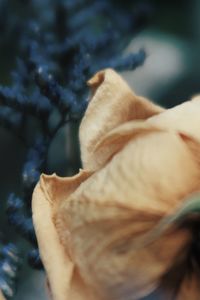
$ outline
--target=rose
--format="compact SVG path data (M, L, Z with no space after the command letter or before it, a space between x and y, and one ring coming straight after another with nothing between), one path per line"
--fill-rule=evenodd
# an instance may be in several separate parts
M41 256L47 275L52 298L58 300L115 300L128 300L139 299L160 288L163 299L197 300L200 296L200 288L198 282L199 270L198 255L196 255L197 245L194 238L199 218L192 211L199 203L198 198L186 199L199 190L200 184L200 149L199 145L200 133L200 101L199 97L168 110L162 108L141 97L136 96L122 79L111 69L97 73L88 83L92 90L92 97L80 127L80 140L83 169L75 176L68 178L62 178L55 175L42 175L33 195L33 218Z

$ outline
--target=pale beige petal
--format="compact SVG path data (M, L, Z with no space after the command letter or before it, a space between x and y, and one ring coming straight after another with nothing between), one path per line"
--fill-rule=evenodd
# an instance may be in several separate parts
M120 152L115 154L115 156L108 162L106 166L94 174L79 187L72 196L78 203L81 198L81 202L86 201L94 202L102 204L109 202L113 202L120 205L125 205L131 208L143 210L149 209L161 213L166 213L172 211L182 200L185 196L198 190L200 183L200 171L199 167L194 159L194 156L184 139L178 134L166 131L160 132L156 128L155 131L136 135L134 139L128 142Z
M1 291L0 292L0 300L5 300L5 299Z
M131 223L124 225L122 221L120 227L114 227L112 223L106 228L101 224L97 227L95 223L90 225L90 227L96 227L96 232L89 229L89 226L75 231L74 241L74 246L77 259L76 262L88 284L95 288L99 291L103 299L115 300L132 299L137 299L148 294L158 287L160 282L160 278L169 268L180 252L184 250L185 245L191 240L188 232L184 231L179 231L173 230L170 234L166 234L157 240L140 247L138 245L140 238L145 230L151 230L153 222L148 221L148 216L147 221L142 218L138 219L133 218ZM86 243L79 243L77 235L81 235L85 238ZM85 260L86 253L90 253L89 257ZM89 232L93 234L91 238Z
M66 300L102 300L102 298L96 294L96 292L92 289L91 289L89 284L88 286L85 282L84 278L80 276L78 268L77 267L74 271L73 278L72 278L70 291L68 295L65 299Z
M124 293L130 294L135 293L136 297L148 293L158 285L158 279L169 268L170 264L182 248L187 244L191 237L188 233L182 230L174 230L170 233L147 245L139 242L141 235L151 230L164 215L173 213L182 202L185 196L198 190L200 185L200 170L185 140L177 133L160 131L156 129L145 134L139 134L126 144L123 149L110 160L105 167L95 173L76 189L60 207L56 216L62 224L63 228L68 228L71 234L71 244L74 260L80 269L82 275L90 285L97 289L100 294L105 292L105 299L124 299ZM118 285L119 293L114 293ZM122 251L116 251L119 247Z
M110 69L98 72L88 83L92 90L93 94L84 117L81 123L80 129L80 133L81 155L84 169L95 170L97 169L95 158L91 156L95 146L109 131L130 120L141 119L145 119L163 111L163 109L147 100L134 94L126 83L117 73Z
M81 285L81 283L77 276L74 275L74 265L66 249L62 245L61 241L58 235L57 230L53 222L53 218L57 208L61 201L77 188L90 174L86 172L82 171L77 175L70 178L60 178L54 175L50 176L42 176L34 191L32 205L34 226L36 233L41 257L47 274L52 295L54 300L71 300L70 295L74 293L79 294L76 292L77 286ZM74 300L81 300L88 299L88 297L84 298L85 294L83 290L83 296L74 298ZM66 240L69 235L66 227L66 229L64 233ZM73 283L75 291L71 289Z
M154 116L148 119L147 122L153 125L170 130L175 130L183 133L193 137L200 141L200 117L199 119L200 113L200 96L196 97L191 101L188 101L181 104L173 108L166 110L159 115L158 116Z
M176 300L190 300L188 299L195 300L199 300L200 298L200 286L199 281L200 275L199 270L197 274L194 272L191 274L187 274L183 280L183 281L175 299Z
M187 246L179 255L176 260L172 266L171 270L169 270L163 278L157 294L159 295L158 299L163 300L200 300L200 289L199 280L200 276L199 267L196 263L191 257L185 255L186 251L189 251Z
M134 120L135 121L131 121L124 123L116 128L112 130L107 134L98 142L97 143L93 150L90 154L90 159L95 162L96 168L98 169L101 167L106 163L118 152L132 139L134 138L138 135L144 135L149 133L152 132L158 131L162 131L161 129L155 126L153 126L144 121Z
M34 225L38 242L40 253L48 278L50 285L53 299L60 300L66 300L66 296L69 292L70 287L70 283L72 276L74 267L72 262L64 249L61 245L54 225L52 221L52 211L51 204L46 200L43 192L39 182L36 188L33 195L33 217Z
M71 177L62 177L55 175L57 174L48 175L42 174L40 179L41 185L45 194L46 199L50 202L52 206L56 207L72 193L76 190L77 187L89 177L92 175L92 172L87 171L80 169L78 174Z
M101 212L102 218L88 222L71 229L71 240L74 256L74 260L80 271L82 276L91 288L97 291L97 292L102 299L109 300L137 299L152 292L160 284L160 278L170 267L176 257L185 247L191 239L189 232L174 229L155 240L141 244L140 241L143 235L153 229L155 225L159 221L160 217L147 212L145 213L130 210L118 207L118 210L109 206L97 206L91 205L95 211ZM83 208L80 206L80 214L77 210L77 220L81 215ZM90 205L85 204L88 209L90 214L92 209ZM71 227L68 220L66 220L69 228Z
M69 208L62 207L59 216L65 225L65 228L69 228L71 233L71 244L74 260L79 268L83 277L92 290L96 290L101 298L107 300L122 300L131 296L135 299L147 294L157 287L160 277L169 267L174 258L190 238L188 232L174 230L169 234L153 242L148 240L145 244L140 242L142 236L147 232L151 231L161 218L161 214L145 211L132 210L124 205L111 204L110 202L102 204L100 203L90 202L83 197L78 204L74 200L69 204ZM102 194L102 199L106 196ZM95 194L93 198L95 201Z
M157 234L157 224L166 216L173 214L185 199L185 197L199 190L200 184L200 134L199 127L200 97L166 111L143 98L135 95L119 75L109 69L97 73L88 83L91 87L93 95L80 127L81 154L84 168L89 171L82 171L72 178L62 179L55 176L43 176L33 195L33 217L41 255L48 277L53 300L120 300L129 299L136 300L148 294L159 286L161 277L169 271L178 254L184 252L192 237L189 230L168 226L162 235ZM176 300L197 299L196 277L185 278ZM192 288L193 294L188 293Z

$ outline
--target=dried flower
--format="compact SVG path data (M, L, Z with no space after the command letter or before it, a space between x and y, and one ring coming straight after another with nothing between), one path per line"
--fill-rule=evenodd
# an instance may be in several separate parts
M47 275L52 298L58 300L130 300L139 299L160 288L162 299L196 300L200 297L198 247L197 239L198 231L198 216L195 212L199 202L198 198L190 197L200 189L200 147L199 143L200 135L200 96L171 109L166 110L133 93L124 81L112 70L108 69L97 73L88 83L92 91L92 97L80 127L80 140L83 169L75 176L68 178L60 178L54 174L50 176L42 175L33 195L33 219L42 259Z

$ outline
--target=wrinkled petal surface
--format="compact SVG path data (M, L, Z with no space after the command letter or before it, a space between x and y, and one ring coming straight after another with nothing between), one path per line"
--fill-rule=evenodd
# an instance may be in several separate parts
M54 215L60 202L69 194L83 181L90 175L86 172L82 171L79 174L71 178L65 178L67 179L60 178L54 175L50 176L43 176L34 191L32 204L33 214L33 220L41 256L48 278L50 289L50 294L52 294L53 299L60 300L73 299L82 300L89 299L94 300L89 295L87 289L79 275L70 257L70 255L62 245L62 240L58 235L56 227L53 221L54 219ZM63 238L69 242L69 234L66 228L63 232ZM57 224L58 228L59 224Z
M194 98L190 101L185 102L173 108L166 110L160 114L161 115L151 117L147 122L151 124L156 126L157 124L160 128L164 128L168 130L177 131L181 132L196 139L196 140L200 141L200 120L199 116L200 112L200 96Z
M33 218L41 255L47 274L53 300L137 300L158 288L164 289L165 300L173 299L182 300L190 299L197 300L199 295L195 272L188 277L184 263L187 259L188 249L193 239L190 228L178 226L175 222L169 223L165 230L159 230L163 220L179 213L188 196L198 192L200 187L200 117L200 101L198 97L169 110L165 110L145 99L134 94L120 76L109 69L97 73L88 83L92 90L92 96L80 127L80 141L83 169L78 175L68 178L42 175L33 195ZM166 284L177 280L177 260L183 269L176 294L173 288Z
M142 119L146 119L151 116L160 113L164 109L141 97L134 94L126 83L117 73L110 69L98 72L93 78L88 81L88 85L92 88L92 96L80 127L80 132L81 156L84 169L94 170L99 169L105 162L102 160L97 162L93 154L94 149L97 143L111 130L115 128L119 125L130 120Z
M122 299L129 294L135 295L135 299L148 293L159 284L159 277L166 272L177 255L191 239L189 232L174 229L172 233L160 238L153 243L140 245L140 236L152 230L165 214L174 213L186 195L198 190L199 186L200 171L194 160L192 155L185 142L180 135L170 132L160 132L156 131L145 134L137 135L118 153L112 159L106 166L91 176L61 205L57 218L63 222L63 228L68 228L71 233L71 251L82 275L90 285L96 287L100 293L106 291L105 299ZM118 248L122 247L123 251L118 253ZM116 287L120 288L115 294ZM88 257L86 253L92 253ZM184 168L188 172L183 172Z

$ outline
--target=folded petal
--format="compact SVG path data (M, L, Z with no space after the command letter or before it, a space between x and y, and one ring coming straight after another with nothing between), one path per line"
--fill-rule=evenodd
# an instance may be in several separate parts
M42 261L46 270L53 299L66 300L66 296L69 292L70 288L70 283L72 276L74 267L72 262L64 249L61 244L54 225L52 221L52 214L51 205L46 199L39 183L34 192L33 197L33 217L34 225L38 241L38 244Z
M152 231L161 218L159 215L129 210L123 207L113 207L109 204L103 207L99 204L95 209L95 205L82 203L79 209L76 207L77 216L74 218L77 219L76 227L70 219L74 216L69 216L69 212L65 213L65 223L69 228L71 235L71 244L73 255L73 261L78 268L88 287L98 295L98 299L120 300L127 299L139 300L139 298L149 294L159 286L161 277L168 271L176 258L179 254L191 240L191 234L186 230L178 230L174 228L153 240L148 239L147 233ZM86 216L85 224L78 222L78 218L82 219L82 215L88 208L88 214L93 214L93 220L89 222ZM91 211L96 209L97 215L95 221L95 212ZM102 217L100 219L100 212Z
M161 222L157 226L157 236L154 232L153 236L155 237L162 234L166 229L174 223L177 226L187 228L189 229L191 226L191 241L188 241L184 248L179 254L175 261L172 263L171 267L165 275L161 278L161 282L159 290L161 297L157 299L168 300L183 300L192 299L197 300L199 299L200 291L199 279L200 277L199 260L198 231L199 216L200 206L200 194L196 193L187 199L185 201L171 216L163 218Z
M184 250L185 245L190 242L190 234L186 231L177 231L173 229L170 233L162 235L159 239L149 242L146 239L146 244L141 245L140 240L143 234L148 230L152 229L153 222L150 222L147 217L147 221L141 218L136 220L133 217L132 223L126 224L126 228L121 221L121 228L115 228L111 222L107 228L107 236L103 238L99 233L104 226L99 224L98 230L96 232L97 238L86 242L87 246L79 244L75 236L73 241L77 259L76 263L79 267L81 273L90 286L97 290L103 299L115 300L132 299L138 300L139 298L149 294L160 285L160 279L168 270L176 259L180 252ZM86 236L84 230L76 231L76 234L80 234L89 239L88 234ZM87 260L84 257L87 253L92 253ZM80 246L84 247L81 252ZM108 243L104 244L106 238ZM95 227L95 223L90 225ZM99 242L96 240L99 236Z
M134 295L132 299L137 299L142 296L149 293L158 286L160 277L170 268L172 262L191 240L189 231L181 229L174 229L153 240L147 239L145 244L142 235L147 237L149 233L163 217L176 211L183 201L184 197L198 190L200 181L200 169L181 134L153 129L146 133L137 134L101 169L91 176L85 181L63 202L58 210L55 218L59 220L63 228L68 228L70 233L71 249L73 260L78 267L82 276L90 286L106 299L120 299L129 298Z
M131 121L124 123L121 125L110 131L98 142L97 143L93 150L90 154L90 159L95 162L96 168L98 169L104 165L106 163L118 152L132 139L138 135L144 135L149 133L152 132L159 131L163 130L144 121L135 120L137 121Z
M96 166L95 156L91 157L95 146L109 131L115 128L119 125L130 120L141 119L146 119L151 116L159 113L163 111L163 109L147 100L134 94L124 80L116 73L110 69L98 72L88 83L92 90L92 99L91 99L84 117L81 123L80 130L81 158L82 156L83 168L91 170L95 170L100 166Z
M82 171L79 174L73 177L64 179L56 176L57 175L47 176L42 176L34 191L32 204L33 216L33 220L37 238L41 257L47 274L50 288L53 299L58 300L66 300L71 299L70 295L76 293L77 286L84 286L75 271L74 265L67 250L62 245L62 241L59 236L55 225L53 221L55 213L60 202L68 196L83 181L90 175L86 172ZM69 235L66 227L63 233L63 239L69 239ZM73 299L78 300L89 299L84 297L84 289L79 297ZM72 290L72 282L75 289L75 291Z
M200 96L198 96L193 99L193 100L185 102L173 108L166 110L159 115L149 118L147 122L153 125L169 130L173 130L181 132L187 135L197 139L199 142L200 140L200 117L199 119L200 111Z
M109 69L97 73L88 83L92 90L92 97L80 128L81 153L83 165L86 170L73 177L64 179L56 176L42 176L33 196L33 217L41 255L47 273L53 300L122 300L127 299L136 300L149 294L159 287L163 288L163 299L192 300L200 299L196 273L177 272L173 267L177 260L182 268L188 256L188 248L192 241L192 234L189 228L178 226L178 220L194 207L192 201L188 209L187 196L199 191L200 181L200 120L200 97L166 111L143 98L135 95L119 75ZM172 283L172 287L165 285L166 282Z
M95 173L78 188L71 196L76 199L76 203L87 201L103 204L109 202L121 205L125 205L132 209L138 209L144 211L148 210L166 214L172 212L181 203L185 196L199 190L200 178L200 169L188 144L182 136L177 133L157 130L152 128L152 130L144 134L143 132L139 133L128 142L121 151L115 154L105 167Z
M191 257L187 256L186 253L189 249L188 244L183 251L179 253L179 255L176 259L172 265L171 269L167 272L161 280L160 286L155 294L156 297L152 299L169 300L186 300L190 299L195 300L199 300L200 290L199 280L200 274L199 267L194 260L191 259Z
M199 281L200 275L199 270L197 273L187 274L183 280L179 290L178 291L176 296L176 300L186 300L190 299L195 300L199 300L200 298L200 288Z

